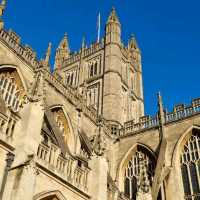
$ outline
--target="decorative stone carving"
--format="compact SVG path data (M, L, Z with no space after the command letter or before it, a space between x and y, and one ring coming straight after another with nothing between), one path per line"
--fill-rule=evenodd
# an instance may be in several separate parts
M31 102L36 102L42 100L42 99L45 100L45 88L44 71L43 66L42 66L36 71L35 78L35 79L30 88L28 94L28 100Z
M103 131L103 120L102 116L99 116L97 120L97 127L96 132L97 134L94 139L93 149L95 153L99 156L102 156L104 153L106 149L106 141Z
M39 175L39 171L36 165L35 156L33 155L29 155L28 158L27 162L25 164L25 169L28 173L31 172L35 175Z

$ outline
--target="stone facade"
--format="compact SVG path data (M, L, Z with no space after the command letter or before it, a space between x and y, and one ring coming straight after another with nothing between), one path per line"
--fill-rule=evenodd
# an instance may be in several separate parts
M20 38L13 30L6 31L3 27L3 19L0 20L0 193L0 200L90 200L124 200L128 199L137 200L165 200L200 199L200 99L194 99L189 106L181 105L175 106L173 112L165 112L162 103L162 98L158 94L158 112L154 117L144 115L141 55L135 38L132 35L126 47L121 40L121 26L115 10L113 8L106 24L105 35L101 40L86 48L84 40L79 51L75 53L70 52L67 35L65 35L56 52L55 63L55 70L51 74L49 61L51 53L51 44L49 44L45 58L38 62L35 52L28 46L23 46L20 42ZM1 18L7 1L2 1L0 8L0 16Z

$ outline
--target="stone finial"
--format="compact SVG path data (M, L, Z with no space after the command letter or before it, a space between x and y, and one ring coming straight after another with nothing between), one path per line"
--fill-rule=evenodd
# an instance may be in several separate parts
M82 41L82 43L81 48L84 49L86 47L85 36L83 36Z
M4 23L2 19L1 18L3 15L6 5L6 0L2 0L1 4L0 5L0 29L2 29L4 25Z
M52 44L50 43L49 42L48 48L46 52L45 59L44 60L44 64L45 66L49 66L50 59L51 53Z
M97 133L94 140L93 149L96 154L96 155L101 156L103 155L106 149L106 141L103 131L103 118L101 115L97 117L97 128L96 133Z
M158 101L158 113L160 125L163 125L165 122L165 117L164 110L163 106L162 97L159 91L157 95Z
M165 123L165 114L163 106L162 96L161 95L159 91L157 95L158 99L158 114L159 122L161 126Z
M69 56L70 52L70 50L68 40L67 34L65 33L64 37L61 41L56 51L55 64L55 69L60 69L62 66L64 60Z
M116 11L114 7L112 7L112 9L107 21L107 25L109 23L115 23L120 24L119 19L117 15Z
M64 37L61 41L59 45L58 49L62 49L66 51L67 53L71 53L70 52L69 46L67 32L66 34L65 32Z
M138 49L138 45L134 34L131 34L131 36L129 40L128 47L129 50L134 50Z
M0 5L0 17L3 16L3 13L5 9L6 5L6 0L2 0L2 1Z
M95 137L94 142L93 149L96 154L96 155L101 156L103 155L106 149L106 143L105 136L104 138L101 134L97 134Z

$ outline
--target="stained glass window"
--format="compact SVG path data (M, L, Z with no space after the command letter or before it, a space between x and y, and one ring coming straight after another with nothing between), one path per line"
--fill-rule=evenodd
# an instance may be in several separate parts
M19 93L20 91L15 82L14 78L10 77L6 77L2 74L0 74L0 90L2 94L2 96L8 106L10 106L13 110L13 111L17 112L19 109L20 101L20 97Z
M150 193L151 191L150 189L153 177L153 169L155 168L152 155L144 148L140 146L138 146L136 151L134 152L132 156L128 162L126 167L125 170L124 192L127 197L132 200L136 200L138 192L145 193Z
M185 199L190 200L188 199L195 200L200 200L200 136L199 132L195 130L184 146L182 151L181 158L181 167L183 186L185 195Z

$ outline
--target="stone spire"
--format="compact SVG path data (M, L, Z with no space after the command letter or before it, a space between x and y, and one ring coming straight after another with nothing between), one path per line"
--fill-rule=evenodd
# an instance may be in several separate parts
M62 66L64 60L69 56L70 52L68 40L67 34L65 33L64 37L61 41L56 51L55 64L55 69L60 69Z
M113 7L107 21L107 25L109 23L115 23L120 24L118 16L117 16L115 8Z
M2 18L1 18L3 15L6 5L6 0L2 0L1 4L0 5L0 29L2 29L4 24Z

